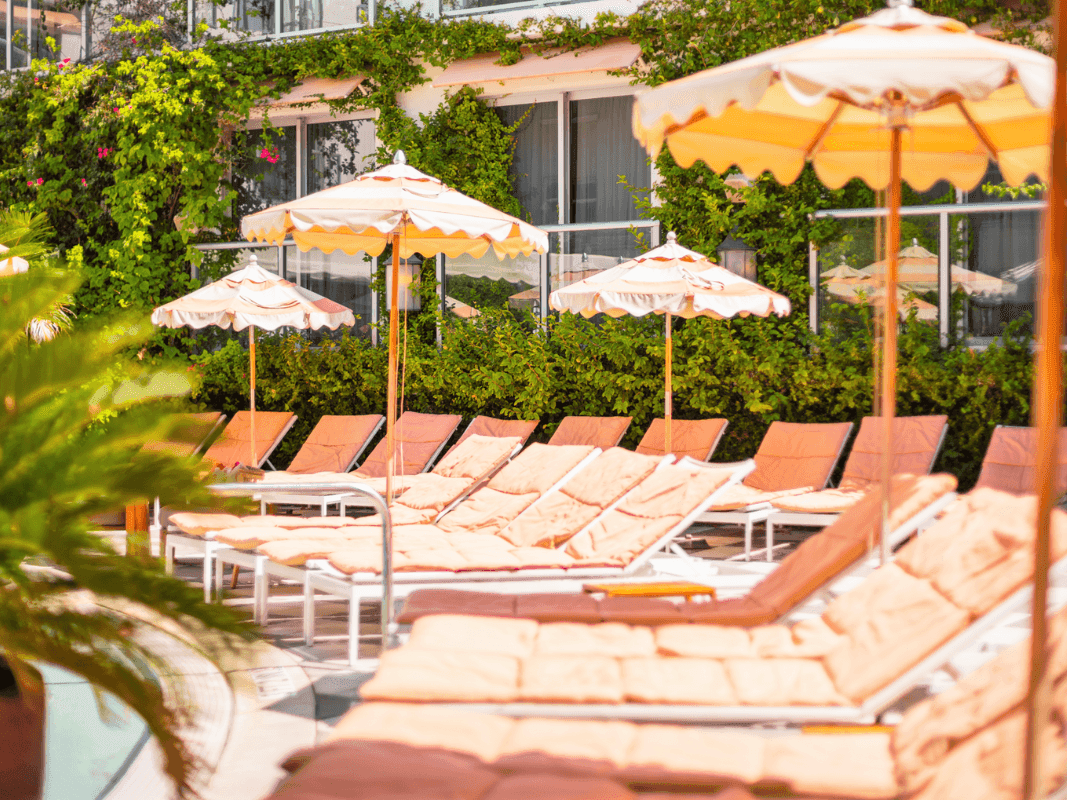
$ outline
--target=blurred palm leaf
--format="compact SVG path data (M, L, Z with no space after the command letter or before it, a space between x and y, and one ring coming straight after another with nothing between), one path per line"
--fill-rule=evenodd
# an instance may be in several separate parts
M0 279L0 486L0 650L18 668L19 661L46 661L70 670L120 699L143 717L164 751L167 770L183 793L190 792L191 758L177 733L180 717L164 703L164 690L152 673L164 667L131 633L131 619L94 604L72 604L72 589L88 590L112 607L131 602L148 606L169 620L247 637L254 634L225 607L204 604L196 590L164 574L157 560L118 556L108 541L90 532L89 516L159 497L172 505L213 502L198 478L197 460L178 457L165 450L143 449L146 443L167 438L181 425L159 401L184 395L190 387L182 371L147 371L121 354L143 343L149 331L146 321L126 317L96 329L78 330L39 344L27 341L25 331L32 319L43 319L79 285L77 276L50 268L33 268L27 273ZM0 242L33 262L45 250L34 239L35 226L0 213ZM26 564L53 564L65 579L45 578ZM197 637L206 656L218 656L210 637Z

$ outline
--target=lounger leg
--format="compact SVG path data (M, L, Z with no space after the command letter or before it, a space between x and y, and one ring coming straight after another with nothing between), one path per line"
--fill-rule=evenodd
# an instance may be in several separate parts
M224 588L223 581L225 569L223 562L216 557L213 559L215 568L214 571L215 595L217 601L221 603L223 598L223 594Z
M349 602L349 643L348 647L349 665L353 667L358 659L359 647L361 597L354 586L351 590Z
M257 558L255 562L254 573L254 621L256 625L265 626L267 621L267 607L268 579L265 568L265 559Z
M744 561L751 561L752 537L752 519L746 518L745 523L744 542L745 540L745 554Z
M303 620L304 642L306 646L312 646L314 641L315 628L314 589L311 584L309 575L305 573L304 580L303 613Z
M320 503L320 516L327 517L327 505L326 500L327 499L323 498Z
M165 566L165 573L168 575L173 575L174 571L175 548L170 541L169 537L165 535L164 540Z
M202 572L204 595L204 602L207 603L211 602L212 588L212 560L210 552L210 545L205 543L203 567Z
M766 560L769 562L774 561L772 556L774 540L773 535L773 525L770 519L768 517L766 528Z

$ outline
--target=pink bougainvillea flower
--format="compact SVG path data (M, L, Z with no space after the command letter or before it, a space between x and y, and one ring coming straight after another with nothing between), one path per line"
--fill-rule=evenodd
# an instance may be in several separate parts
M37 178L36 182L38 186L42 185L44 183L44 179L42 178Z
M83 186L87 186L87 182L86 179L82 178L81 179L81 183Z
M119 112L120 114L120 108L116 106L116 107L113 108L114 113L118 114Z
M32 187L34 184L33 180L27 180L27 185L28 187Z

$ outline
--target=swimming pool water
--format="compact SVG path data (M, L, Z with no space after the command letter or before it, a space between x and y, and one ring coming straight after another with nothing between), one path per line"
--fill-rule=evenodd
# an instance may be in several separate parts
M148 734L146 725L131 709L112 695L102 693L106 710L102 716L97 697L92 688L84 679L58 667L45 664L35 664L42 674L46 692L45 755L43 800L97 800L105 795L146 741Z

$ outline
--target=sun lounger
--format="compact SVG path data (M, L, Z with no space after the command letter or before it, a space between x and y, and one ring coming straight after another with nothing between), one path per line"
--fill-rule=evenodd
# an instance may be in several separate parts
M256 550L269 543L291 551L295 539L306 549L315 539L314 554L352 539L379 538L380 519L376 516L357 518L339 517L340 525L288 527L285 518L247 518L242 525L216 531L216 594L221 597L223 568L226 563L254 570L254 617L257 624L266 624L269 578L281 568L288 578L292 572L283 566L302 565L307 559L287 558L285 563L273 566L269 562L269 555ZM433 472L407 476L415 485L395 500L391 508L395 529L402 537L409 528L422 529L439 519L484 484L519 451L519 437L494 437L472 436L441 459ZM556 469L564 469L565 459ZM368 484L383 479L369 479Z
M179 457L188 457L200 451L214 435L226 419L226 415L220 412L196 412L175 415L174 428L167 439L145 443L143 450L168 452ZM125 525L125 513L122 509L112 512L104 512L92 516L91 521L95 524L110 527L120 527ZM154 516L155 534L158 535L160 508L158 497L154 504Z
M527 441L539 424L539 420L507 420L481 415L474 418L466 428L460 438L450 451L457 447L469 437L473 435L492 437L519 437L520 445L524 446Z
M848 458L838 487L789 496L773 501L774 510L766 520L767 552L773 548L774 525L786 525L823 527L831 523L842 512L858 501L867 491L879 484L881 476L882 428L881 417L864 417ZM943 445L948 427L948 418L944 415L900 417L894 419L892 474L929 475Z
M1036 455L1037 432L1033 427L996 426L985 455L975 488L988 487L1015 494L1030 494L1034 492L1034 466ZM1056 495L1061 496L1067 493L1067 428L1061 428L1058 446L1058 463L1056 473Z
M470 422L455 444L448 450L443 458L452 453L472 436L516 439L515 454L523 447L539 423L535 421L515 420L503 420L485 416L477 416ZM432 474L436 469L426 472L394 478L393 486L394 496L407 491L411 488L418 486L423 479L419 476ZM340 512L344 516L349 508L371 508L369 501L364 497L357 495L348 495L342 500ZM384 496L385 492L385 477L376 478L359 478L360 482L365 484ZM492 475L485 475L487 480Z
M520 446L518 437L505 438L472 436L442 459L433 472L408 477L420 479L420 488L402 496L395 501L392 510L396 521L411 523L430 522L466 496L507 462ZM172 516L172 527L177 530L167 536L166 549L168 566L172 563L175 546L193 546L205 554L204 576L210 576L210 562L222 548L242 547L248 550L265 541L264 537L275 533L275 538L309 536L311 531L332 532L345 526L363 525L368 530L375 530L381 523L375 518L350 519L343 516L308 518L261 515L241 519L230 515L187 513ZM256 618L261 622L260 610L265 614L266 587L259 584L265 579L261 564L251 555L233 554L228 563L255 569L257 591L263 591L263 598L257 595ZM225 532L232 528L229 538L216 539L216 534ZM221 569L216 574L216 588L221 591ZM209 583L204 594L209 597Z
M717 447L728 424L726 419L715 418L702 420L672 420L672 454L679 457L688 456L700 461L708 461ZM649 455L665 455L665 419L656 417L652 422L636 449L636 452Z
M255 464L249 464L251 452L251 421L250 412L240 410L234 416L217 439L204 454L204 460L221 469L229 469L238 464L244 464L258 468L263 466L297 420L297 416L289 412L279 412L257 411L255 419L256 423Z
M367 703L356 706L339 721L320 745L294 752L283 765L290 774L268 800L393 800L398 797L450 797L459 800L526 800L533 797L611 800L753 800L759 796L881 800L1001 800L1023 797L1023 748L1029 680L1029 641L1024 641L1000 654L944 692L913 705L894 729L845 729L814 732L749 730L609 721L502 717L428 705ZM1040 796L1061 796L1067 770L1067 611L1050 618L1049 673L1052 699L1042 757Z
M589 445L605 450L619 445L631 422L632 417L603 417L569 416L564 418L549 440L549 445Z
M826 529L807 539L774 570L742 597L700 602L676 603L665 599L642 597L614 597L599 599L587 594L494 595L482 592L441 589L418 590L409 595L397 620L404 625L431 614L469 614L532 619L541 622L619 622L631 624L656 625L686 622L755 626L778 622L854 568L864 564L880 533L880 498L872 495L862 499ZM943 474L925 477L901 476L894 478L890 519L890 546L896 547L933 519L954 500L955 477ZM714 586L714 578L704 581Z
M472 436L442 462L447 465L454 464L469 475L462 494L456 488L456 474L436 475L434 483L401 495L391 506L395 540L425 542L428 536L461 528L489 536L561 486L599 454L598 449L587 446L552 447L532 444L503 471L461 503L467 490L474 489L484 474L472 475L468 453L475 453L479 464L494 446L505 461L513 451L519 439ZM208 550L221 556L216 572L216 582L221 584L222 564L235 563L255 569L255 615L265 620L269 576L304 582L308 579L304 565L309 559L327 556L332 550L345 549L358 540L379 541L380 520L375 516L356 519L338 518L319 518L324 524L278 517L227 518L221 515L185 514L174 519L185 536L209 540ZM305 633L310 643L313 629L313 596L306 586ZM454 506L458 506L439 531L431 525ZM259 548L254 552L243 552L229 548ZM381 564L380 548L375 563Z
M423 617L414 623L408 644L384 654L377 675L360 689L364 699L410 702L466 703L474 709L516 716L556 716L690 722L870 723L920 681L1010 616L1024 610L1032 591L1036 501L981 488L960 499L938 522L900 549L895 561L878 568L856 588L830 602L821 616L794 624L751 627L684 623L652 627L617 624L537 623L531 620L449 615ZM1055 511L1051 522L1055 579L1067 572L1067 513Z
M470 525L443 531L445 541L417 540L394 547L394 596L400 597L418 587L481 585L491 590L528 592L548 581L572 589L588 579L625 578L645 571L652 557L684 531L723 488L743 478L754 466L751 462L717 466L684 458L678 465L660 461L655 471L607 506L604 492L611 484L600 469L592 468L580 474L579 486L562 497L548 495L494 535L470 534ZM322 569L305 571L307 592L317 591L349 602L350 658L356 655L360 601L381 598L380 550L369 542L358 549L333 552L326 563L307 562ZM593 506L600 512L556 549L541 545L557 544L553 531L573 517L566 507ZM305 630L313 626L313 608L306 603ZM547 537L537 544L518 535L523 532ZM653 458L628 452L628 459ZM451 514L440 522L437 529L445 528ZM588 490L594 499L578 497ZM463 522L456 509L456 523Z
M751 559L753 525L766 520L774 510L771 503L783 497L825 488L840 457L853 427L851 423L788 423L776 421L771 424L754 458L758 468L740 485L735 487L700 518L699 522L740 524L744 526L744 559ZM772 561L772 553L768 545L766 559Z
M347 474L385 422L384 416L376 414L363 415L326 415L322 416L286 470L268 472L263 477L264 482L289 482L302 479L320 480L332 475ZM327 495L283 494L264 496L261 500L261 511L265 514L267 504L319 505L321 515L326 515L328 505L340 502L341 498Z
M403 413L397 422L395 448L397 457L394 462L394 477L420 474L430 469L461 420L459 415L423 414L409 411ZM383 484L386 471L386 439L382 438L357 470L320 471L295 475L290 473L268 473L263 480L264 484L297 482L332 483L361 482L371 479L381 479ZM270 493L261 496L261 512L265 514L267 505L279 503L313 505L319 505L322 516L329 505L339 504L341 517L346 513L345 502L352 494L339 490L334 492Z

